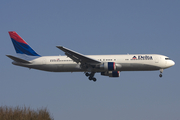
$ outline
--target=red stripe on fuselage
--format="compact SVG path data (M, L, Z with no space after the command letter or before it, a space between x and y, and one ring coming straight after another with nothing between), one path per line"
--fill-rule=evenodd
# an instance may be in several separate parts
M9 34L11 38L18 42L22 43L27 44L15 31L9 31Z

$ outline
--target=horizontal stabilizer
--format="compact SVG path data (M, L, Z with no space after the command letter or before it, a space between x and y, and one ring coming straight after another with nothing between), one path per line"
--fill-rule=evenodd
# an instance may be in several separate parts
M17 62L24 63L31 63L29 61L16 57L15 57L11 55L5 55L8 57L13 60Z

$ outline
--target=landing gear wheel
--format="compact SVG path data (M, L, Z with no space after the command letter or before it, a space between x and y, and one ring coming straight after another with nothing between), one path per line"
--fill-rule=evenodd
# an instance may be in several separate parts
M93 81L96 82L96 78L93 78Z
M93 78L91 77L89 77L89 80L93 80Z
M85 73L85 74L87 77L91 75L89 73Z
M85 74L88 78L89 80L93 80L95 82L97 80L94 76L95 72L90 72L92 73L85 72Z
M161 78L162 77L163 69L160 69L160 72L159 77Z

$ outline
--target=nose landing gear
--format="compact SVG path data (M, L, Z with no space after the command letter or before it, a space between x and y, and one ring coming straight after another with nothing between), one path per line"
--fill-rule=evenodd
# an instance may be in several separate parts
M160 69L160 72L159 77L161 78L162 77L163 69Z

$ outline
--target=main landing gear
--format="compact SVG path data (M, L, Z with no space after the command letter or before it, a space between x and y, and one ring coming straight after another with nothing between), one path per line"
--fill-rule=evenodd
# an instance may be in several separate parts
M93 80L95 83L97 79L94 77L95 73L96 72L90 72L92 73L85 72L85 74L88 78L89 76L89 80Z
M160 72L159 77L161 78L162 77L163 69L160 69Z

